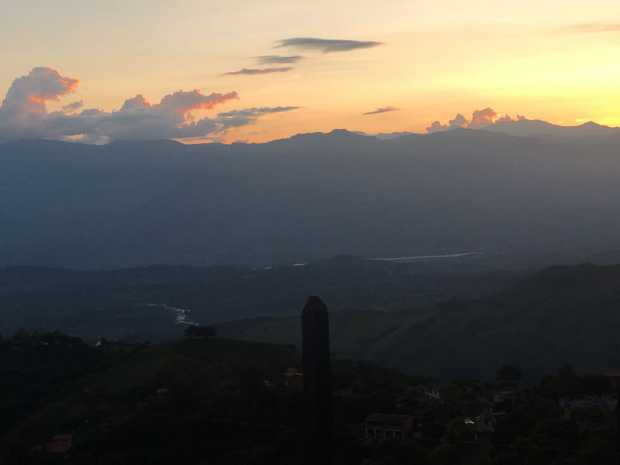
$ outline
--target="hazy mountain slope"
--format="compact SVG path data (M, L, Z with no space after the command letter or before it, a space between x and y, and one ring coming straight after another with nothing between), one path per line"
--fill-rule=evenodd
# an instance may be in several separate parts
M522 366L528 377L536 378L570 363L580 370L599 370L616 369L620 364L620 340L618 333L620 322L620 266L600 267L585 265L580 267L551 268L526 279L513 289L491 298L447 302L439 305L431 312L368 313L364 312L333 313L331 318L333 343L336 350L411 372L447 378L459 377L491 377L503 363L514 363ZM259 320L252 322L237 322L222 327L223 334L231 337L293 343L297 341L299 330L292 320Z
M489 375L500 363L511 362L527 367L530 375L538 376L551 371L564 364L572 364L579 369L602 370L620 367L620 339L616 336L620 322L620 268L584 266L575 268L555 268L541 273L513 291L493 299L471 302L447 304L441 307L434 317L414 327L377 358L396 366L432 371L437 374L448 372L461 375Z
M548 255L544 264L618 246L620 225L616 212L620 199L620 165L615 138L597 138L595 142L567 142L516 137L484 131L458 130L426 136L407 136L387 141L337 130L330 134L308 134L266 144L185 146L170 142L129 142L100 147L52 142L21 142L0 144L0 217L4 224L0 240L0 263L11 265L36 265L82 267L116 267L163 263L199 265L226 264L266 265L295 262L347 253L364 256L397 256L473 250L503 254L507 262Z

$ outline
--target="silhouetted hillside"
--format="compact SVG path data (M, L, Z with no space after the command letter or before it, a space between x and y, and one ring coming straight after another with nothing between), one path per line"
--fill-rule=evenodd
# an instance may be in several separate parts
M227 340L220 338L187 338L157 345L110 344L95 348L56 334L57 344L41 346L39 342L50 340L50 334L31 334L27 339L31 346L24 347L17 338L0 343L0 359L4 362L18 362L26 355L43 355L45 362L30 366L19 365L15 373L27 379L31 385L27 390L4 382L0 387L0 410L3 414L0 424L0 460L3 464L94 463L112 463L145 462L154 464L187 463L240 464L290 464L303 463L301 452L305 406L302 392L303 382L292 384L286 372L298 373L301 356L293 347ZM419 380L379 367L334 360L335 399L336 463L350 463L350 451L361 454L357 431L350 427L361 422L374 409L392 408L396 397ZM68 380L66 362L58 354L76 358L73 366L83 365ZM57 453L52 443L58 438L71 438L67 453ZM47 375L54 368L64 382L60 390ZM96 364L85 365L86 355Z

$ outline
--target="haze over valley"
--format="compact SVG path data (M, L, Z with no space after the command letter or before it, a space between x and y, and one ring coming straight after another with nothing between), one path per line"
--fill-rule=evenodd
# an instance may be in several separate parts
M161 264L269 266L298 263L345 254L371 258L437 255L477 251L498 264L514 268L579 262L617 248L620 227L615 210L620 199L618 146L619 130L593 126L566 128L521 121L491 125L483 130L455 129L428 135L405 135L388 141L340 130L325 134L304 134L264 144L186 145L166 141L120 142L99 146L48 141L17 141L0 144L0 210L4 227L0 243L0 263L5 266L23 265L101 269ZM528 125L550 129L548 135L520 136Z

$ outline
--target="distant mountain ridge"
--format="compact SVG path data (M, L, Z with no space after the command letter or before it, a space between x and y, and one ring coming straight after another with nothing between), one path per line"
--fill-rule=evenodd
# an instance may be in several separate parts
M559 138L564 138L573 139L595 137L616 136L620 135L620 128L611 127L600 125L591 121L575 126L565 126L557 125L540 120L535 120L521 119L521 120L506 122L498 122L481 128L484 130L504 133L517 136L532 137Z
M548 265L560 262L573 263L590 254L620 246L620 222L616 212L620 199L620 160L615 129L587 126L551 130L601 135L584 137L524 137L491 130L460 129L429 135L403 135L388 141L343 130L299 135L265 144L231 144L183 145L172 141L120 142L98 146L46 141L25 141L0 144L0 265L29 265L80 268L116 268L156 264L265 266L308 261L341 254L384 256L430 255L463 250L484 250L510 266ZM509 128L523 132L533 122L516 122Z
M591 138L620 135L620 128L607 126L590 121L583 123L579 125L567 126L555 124L541 120L532 120L525 118L508 121L499 120L493 123L481 127L475 130L487 131L520 137L555 139L568 139ZM404 131L404 132L369 134L381 140L392 140L404 137L423 137L424 134ZM440 132L445 132L462 130L465 128L450 128Z

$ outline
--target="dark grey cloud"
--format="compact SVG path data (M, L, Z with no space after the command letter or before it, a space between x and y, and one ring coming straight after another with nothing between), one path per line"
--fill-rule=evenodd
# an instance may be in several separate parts
M362 114L365 116L376 115L390 112L399 111L399 109L395 107L389 106L385 107L381 107L375 110L364 113Z
M383 45L381 42L371 41L346 40L336 39L328 39L305 37L299 37L295 38L290 38L278 41L276 47L279 48L294 48L304 50L316 50L325 53L344 52L372 48Z
M266 55L262 56L255 57L258 63L264 65L289 64L294 64L304 59L304 57L299 55L288 56L274 55Z
M567 27L563 29L564 32L573 33L599 33L620 32L620 23L582 23L580 24L575 24Z
M235 76L246 75L250 76L271 74L278 73L284 73L293 70L293 67L275 67L273 68L263 68L259 69L251 68L244 68L240 70L226 73L223 75L230 76Z
M47 68L35 68L31 73L14 81L0 107L0 140L9 140L25 138L67 139L95 143L104 143L112 140L143 139L166 139L205 138L219 135L231 128L251 124L264 115L294 110L298 107L266 107L245 109L221 113L213 117L195 119L192 112L200 110L209 110L238 98L237 92L204 94L198 90L174 92L163 97L159 103L151 103L142 95L127 99L119 109L110 112L92 108L81 109L84 103L76 102L65 105L61 111L47 112L47 102L57 100L75 91L79 80L61 76L57 71Z

